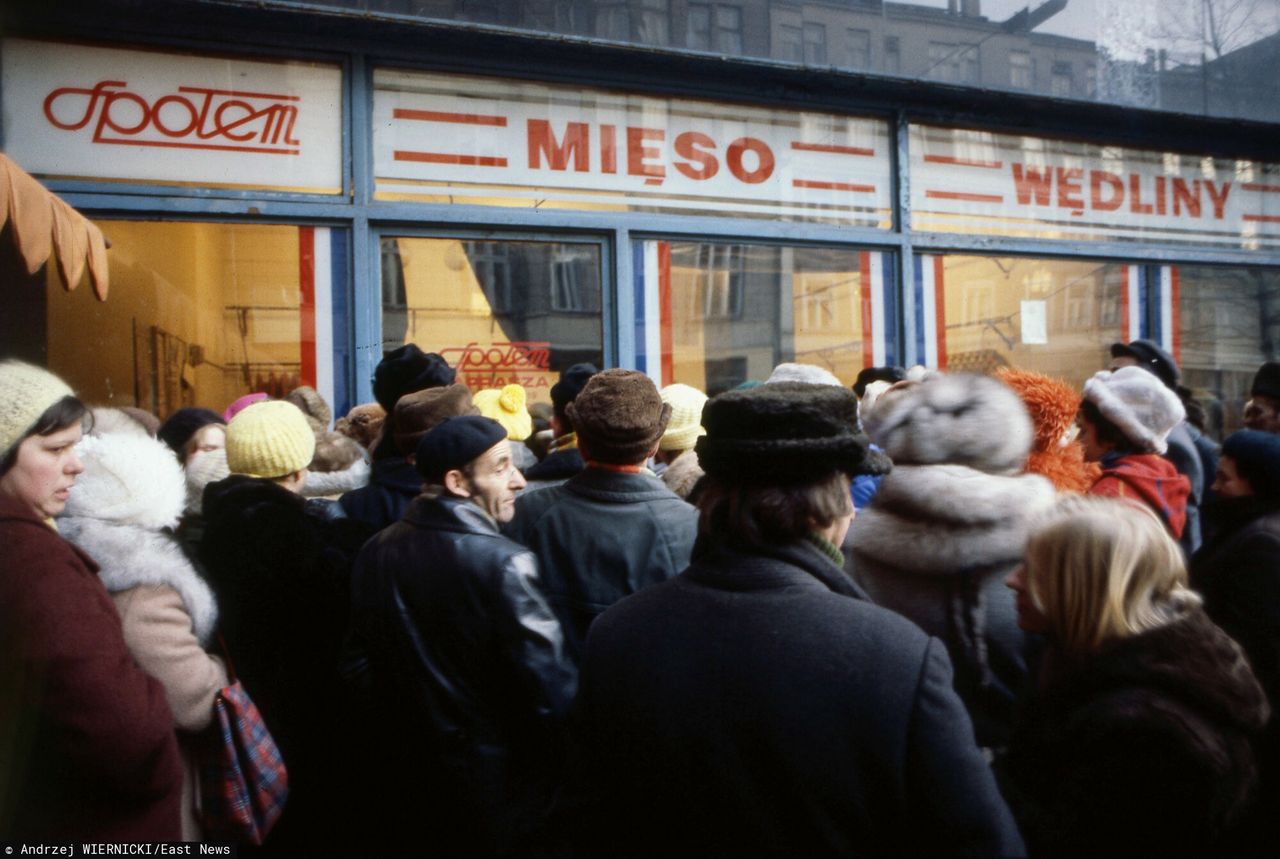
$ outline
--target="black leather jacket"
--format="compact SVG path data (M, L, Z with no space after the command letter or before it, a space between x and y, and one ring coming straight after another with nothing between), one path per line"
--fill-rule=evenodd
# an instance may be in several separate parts
M565 717L576 693L577 670L565 657L561 630L543 595L536 561L532 553L502 536L492 518L466 499L420 496L413 501L403 519L378 533L363 548L353 572L353 636L367 652L375 702L407 765L444 788L473 796L472 808L520 801L521 785L545 781Z

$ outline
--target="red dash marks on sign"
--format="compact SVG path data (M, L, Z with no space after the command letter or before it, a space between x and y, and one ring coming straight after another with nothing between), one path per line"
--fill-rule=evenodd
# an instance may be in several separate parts
M315 387L317 377L316 299L315 292L315 239L313 227L299 227L299 266L300 288L299 306L300 324L300 380L302 384Z
M393 112L393 118L433 122L480 125L507 127L507 118L502 116L458 113L397 108Z
M1004 202L1002 195L994 195L944 191L934 190L926 190L925 194L926 198L977 202L1000 203Z
M1280 223L1280 216L1266 215L1244 214L1242 219L1245 221L1265 223Z
M394 159L398 161L462 165L467 166L502 167L508 167L508 159L500 157L477 156L397 150L394 154Z
M822 144L799 142L791 142L791 149L799 151L806 151L874 157L876 151L872 148L844 146L831 144Z
M811 188L816 189L846 191L858 193L875 193L875 186L844 183L827 182L810 180L794 179L791 184L797 188Z
M1241 187L1245 190L1263 193L1280 193L1280 186L1254 183L1242 183Z
M1003 161L992 161L960 158L940 155L924 155L924 162L946 164L956 166L963 166L984 168L991 169L1003 169Z

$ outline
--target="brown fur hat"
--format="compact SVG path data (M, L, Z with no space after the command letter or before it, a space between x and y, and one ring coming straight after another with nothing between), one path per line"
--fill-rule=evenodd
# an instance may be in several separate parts
M595 461L612 464L633 464L643 461L658 444L670 419L671 407L662 401L658 389L647 375L634 370L612 369L591 376L580 394L566 406L566 413L572 422L586 457Z
M382 430L386 417L386 412L378 403L367 403L353 407L344 418L339 418L335 425L335 431L350 437L366 449L371 449Z
M419 441L425 434L449 417L479 414L479 409L474 406L472 393L465 384L458 383L442 387L431 387L402 396L396 403L391 419L391 429L396 447L406 456L415 453Z

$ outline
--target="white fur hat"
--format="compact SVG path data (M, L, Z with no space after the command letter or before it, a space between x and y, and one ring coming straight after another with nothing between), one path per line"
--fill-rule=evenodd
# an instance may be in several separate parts
M777 365L765 384L784 382L797 382L811 384L822 384L844 387L839 379L827 370L816 365L786 362Z
M1185 417L1185 408L1176 394L1164 385L1156 375L1136 366L1127 366L1114 371L1099 371L1084 384L1083 397L1095 404L1105 418L1119 428L1123 434L1141 450L1164 454L1167 449L1167 436Z
M865 429L872 440L882 447L895 464L931 465L936 464L964 465L988 473L1012 473L1022 470L1034 439L1032 423L1019 396L1006 385L990 377L964 373L930 375L921 382L898 388L891 394L882 396L864 419Z
M72 489L65 510L66 515L134 525L153 530L175 525L181 515L185 498L185 480L182 468L166 444L148 436L113 433L99 437L87 436L77 448L85 468Z

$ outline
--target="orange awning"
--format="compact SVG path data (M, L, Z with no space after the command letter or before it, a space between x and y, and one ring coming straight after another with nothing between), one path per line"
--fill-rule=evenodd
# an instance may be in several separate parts
M99 300L106 300L109 284L109 273L106 253L107 243L99 228L61 199L50 192L8 157L0 153L0 229L9 224L16 247L29 275L34 274L56 254L57 269L68 292L77 286L87 265L93 290Z

